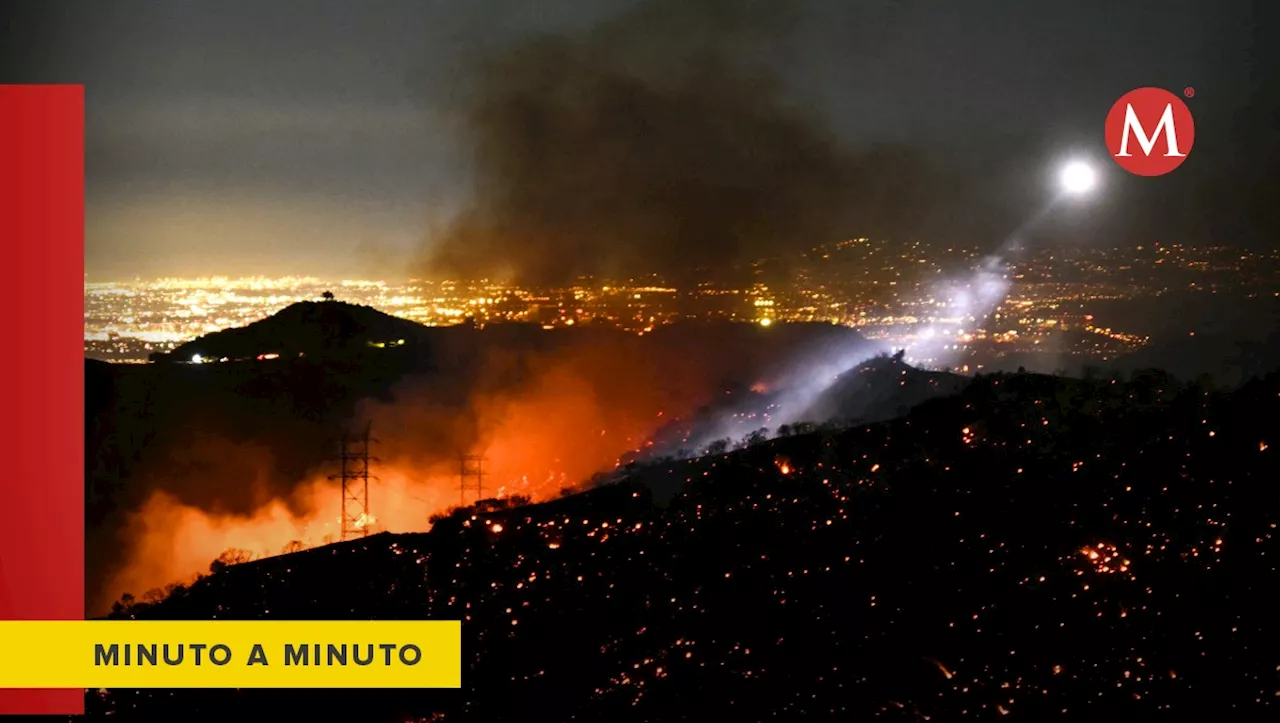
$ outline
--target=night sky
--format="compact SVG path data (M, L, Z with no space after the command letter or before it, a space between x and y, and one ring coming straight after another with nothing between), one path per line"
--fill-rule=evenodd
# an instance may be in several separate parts
M255 0L116 2L85 0L53 3L11 2L0 42L4 81L84 83L87 87L87 271L91 281L160 275L313 273L351 276L406 274L472 194L475 167L466 109L474 96L474 69L541 34L576 36L632 7L636 2L547 0L259 2ZM1095 158L1106 171L1105 192L1088 214L1060 220L1051 233L1075 242L1210 241L1273 244L1276 93L1275 51L1264 47L1278 13L1263 0L1192 0L1039 2L938 0L933 2L803 2L783 29L739 51L779 73L784 101L804 110L851 152L885 143L908 146L928 160L930 198L913 200L913 225L876 227L875 232L995 245L1044 200L1054 159L1073 152ZM1130 178L1106 158L1101 124L1112 102L1127 90L1144 85L1197 90L1189 105L1197 120L1195 151L1175 174L1157 179ZM649 48L659 56L671 38L654 34ZM864 235L855 222L842 235Z

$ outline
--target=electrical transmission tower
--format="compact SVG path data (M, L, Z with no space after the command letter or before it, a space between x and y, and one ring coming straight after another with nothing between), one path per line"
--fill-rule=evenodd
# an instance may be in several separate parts
M460 481L459 485L460 497L460 505L466 506L466 497L468 492L473 492L475 496L474 500L478 501L483 498L483 478L484 474L483 465L486 459L480 454L472 454L462 453L460 457Z
M340 479L342 491L341 541L367 536L374 519L370 511L368 497L368 481L377 477L370 477L370 462L378 460L370 456L371 443L376 442L370 435L370 425L360 434L343 433L339 458L341 473L329 479Z

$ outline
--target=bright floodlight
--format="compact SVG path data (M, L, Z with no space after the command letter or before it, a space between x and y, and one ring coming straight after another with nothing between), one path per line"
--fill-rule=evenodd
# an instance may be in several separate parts
M1078 161L1069 162L1061 171L1061 184L1066 191L1074 195L1084 194L1092 189L1096 183L1096 174L1093 168L1086 163Z

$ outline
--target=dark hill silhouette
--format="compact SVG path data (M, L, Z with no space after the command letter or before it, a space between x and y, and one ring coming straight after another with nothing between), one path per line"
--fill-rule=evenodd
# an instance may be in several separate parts
M1150 368L1163 368L1180 378L1189 380L1206 374L1220 385L1235 386L1280 366L1280 333L1273 333L1262 338L1248 339L1233 333L1203 333L1193 336L1185 335L1154 343L1147 347L1117 359L1106 368L1126 372Z
M190 361L196 354L208 360L229 359L256 359L259 355L276 354L282 357L295 357L301 354L332 354L362 350L373 344L396 346L402 341L406 344L420 340L428 327L390 315L373 308L339 301L296 302L269 317L242 327L214 332L178 346L169 353L153 355L155 361Z
M880 421L907 414L911 409L930 399L956 394L969 385L973 378L945 372L923 370L910 366L897 355L878 355L840 375L805 414L801 415L804 419L822 421L833 419L867 422Z
M386 535L219 571L155 604L129 602L114 615L146 619L464 619L463 688L456 691L112 691L87 695L88 712L154 719L252 717L270 706L304 719L417 720L963 720L969 718L1136 720L1149 718L1261 720L1273 717L1280 588L1271 583L1280 550L1277 441L1280 437L1280 377L1272 375L1233 392L1213 392L1154 373L1119 382L1017 374L980 376L956 395L929 400L901 419L780 438L733 452L648 466L621 482L545 504L496 511L460 510L423 535ZM662 484L679 492L660 505L651 492Z
M736 444L753 434L760 437L762 429L783 436L803 433L815 427L882 421L907 414L911 409L928 400L957 393L970 384L971 378L948 373L922 370L908 365L899 354L878 353L846 370L829 381L821 377L821 369L810 371L811 380L802 377L789 380L793 384L762 388L743 385L727 390L723 397L699 411L689 419L674 420L654 436L654 445L648 453L629 456L627 461L650 459L670 454L683 457ZM799 395L815 398L801 407L789 402ZM850 358L864 357L875 347L868 344Z

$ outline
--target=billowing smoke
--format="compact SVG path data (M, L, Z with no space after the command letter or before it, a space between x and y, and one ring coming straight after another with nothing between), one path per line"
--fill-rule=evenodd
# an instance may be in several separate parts
M746 394L742 394L730 404L722 404L691 424L679 439L668 440L664 446L652 451L653 457L686 452L697 456L718 440L738 441L742 435L762 428L771 429L800 422L821 423L831 420L835 415L820 413L815 407L818 400L832 388L838 377L877 355L890 351L882 344L870 342L858 335L832 335L826 338L804 340L796 346L795 353Z
M502 47L476 64L460 97L463 140L472 162L474 193L455 220L431 239L422 266L424 275L505 278L525 283L554 284L586 275L629 277L656 271L677 285L733 274L748 262L850 236L898 232L926 196L919 159L897 148L842 148L814 108L789 95L779 71L796 5L759 0L650 0L579 35L540 38ZM271 554L295 541L318 543L336 534L338 496L327 465L337 428L372 420L383 481L370 496L394 495L372 511L394 530L425 529L429 515L456 500L458 451L480 451L489 456L491 491L547 497L604 469L672 417L689 414L728 387L752 384L796 354L776 331L750 327L715 338L715 331L658 331L629 341L592 339L547 349L540 328L529 343L494 343L495 330L440 335L485 349L433 349L436 369L400 382L303 365L278 374L229 372L215 384L148 367L120 386L114 408L90 422L90 479L107 486L91 507L90 586L96 593L94 613L121 593L181 580L230 546ZM858 359L837 353L832 369ZM823 384L831 374L823 367L810 376Z
M99 614L125 591L138 595L167 584L188 581L230 548L258 557L338 539L341 497L333 461L340 431L373 425L376 481L369 486L374 528L404 533L429 529L429 517L459 502L459 453L486 455L485 496L523 495L541 501L589 483L594 474L611 472L621 456L638 451L651 435L674 418L685 418L728 390L787 373L797 356L856 345L859 336L849 329L827 325L767 329L745 324L662 327L642 337L614 330L582 328L550 332L518 325L430 330L405 367L355 369L322 361L236 365L112 367L90 374L90 391L110 389L106 399L92 401L89 413L89 614Z
M487 56L463 96L462 139L472 157L475 194L449 228L429 241L420 272L431 277L485 277L534 284L557 284L589 274L621 279L655 271L670 282L706 281L753 260L846 237L900 231L916 200L925 197L918 160L899 148L885 147L855 151L842 147L821 122L819 111L788 95L776 66L799 5L771 2L652 0L577 37L541 37Z

